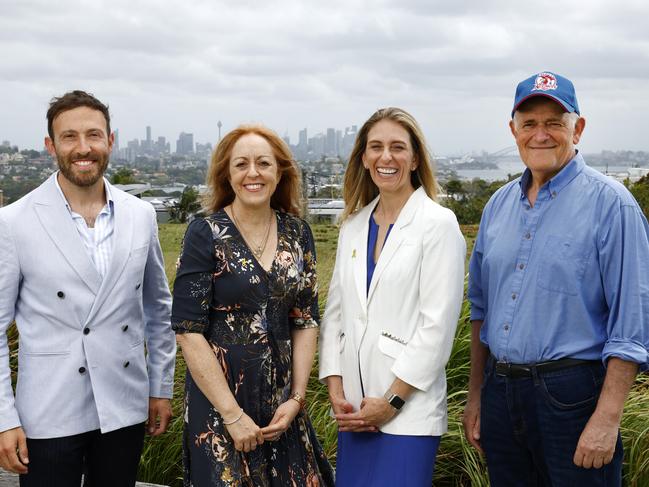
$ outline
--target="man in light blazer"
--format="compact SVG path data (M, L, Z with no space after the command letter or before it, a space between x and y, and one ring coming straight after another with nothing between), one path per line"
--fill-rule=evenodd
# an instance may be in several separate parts
M150 205L115 188L103 179L113 142L108 107L86 92L74 91L52 100L47 115L49 136L44 140L49 153L58 160L59 171L31 193L0 211L0 467L20 474L21 486L78 486L85 471L85 485L114 487L134 485L146 427L153 436L165 431L170 418L176 343L170 327L170 299L157 232L155 211ZM15 319L19 334L18 371L15 400L12 390L6 330Z

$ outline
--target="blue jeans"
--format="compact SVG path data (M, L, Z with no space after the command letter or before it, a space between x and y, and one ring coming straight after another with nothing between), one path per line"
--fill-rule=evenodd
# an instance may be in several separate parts
M587 422L595 409L604 379L606 369L599 363L580 365L527 378L512 378L496 375L493 369L493 359L488 359L481 397L481 443L485 452L491 485L495 487L553 487L576 486L582 487L621 486L621 477L623 450L619 432L613 461L599 469L585 469L574 465L573 458L579 438Z

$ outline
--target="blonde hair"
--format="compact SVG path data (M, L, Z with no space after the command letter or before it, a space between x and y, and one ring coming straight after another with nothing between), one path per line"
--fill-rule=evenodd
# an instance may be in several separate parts
M208 190L203 199L203 206L208 213L214 213L231 203L236 197L230 183L230 159L234 145L243 135L254 134L263 137L270 145L278 165L279 175L279 181L270 201L271 208L298 216L302 216L301 193L301 178L299 170L286 143L272 130L262 125L252 124L248 125L241 125L224 136L218 144L212 156L206 179Z
M411 174L411 183L415 189L423 186L426 193L431 199L435 200L437 196L437 183L432 168L432 158L428 150L424 135L414 117L404 110L396 107L388 107L377 110L362 126L356 138L349 160L344 177L343 194L345 209L341 217L341 222L355 212L370 203L379 193L378 188L372 180L369 171L363 167L362 156L366 149L368 134L372 127L381 120L390 120L398 124L408 132L417 167Z

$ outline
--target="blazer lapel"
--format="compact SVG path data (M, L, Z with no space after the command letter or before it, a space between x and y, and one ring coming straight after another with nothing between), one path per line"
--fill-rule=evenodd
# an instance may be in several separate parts
M70 265L93 293L97 294L100 288L102 279L89 257L70 214L54 182L55 173L42 187L42 192L35 201L34 209L40 222L48 235Z
M123 270L130 255L132 235L133 235L133 223L128 211L128 200L117 194L117 191L113 190L114 218L113 250L109 266L101 284L97 297L89 314L87 321L91 320L96 312L110 294Z
M368 299L367 288L367 245L369 226L369 217L378 202L378 197L358 212L354 219L354 228L350 229L354 235L351 252L354 281L355 287L358 294L359 301L362 305L364 312L366 312Z
M404 237L403 228L410 224L416 212L422 197L427 197L424 190L420 187L411 195L401 211L387 239L381 252L377 263L375 269L367 296L367 301L370 301L380 279L384 271L396 253L403 241Z

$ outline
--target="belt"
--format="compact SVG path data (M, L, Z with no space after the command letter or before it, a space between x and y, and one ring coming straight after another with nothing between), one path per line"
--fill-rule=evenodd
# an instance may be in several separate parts
M541 362L534 364L517 364L495 361L494 370L496 375L512 378L518 378L533 377L534 370L539 375L564 369L580 365L592 365L600 362L596 361L568 358L551 361Z

